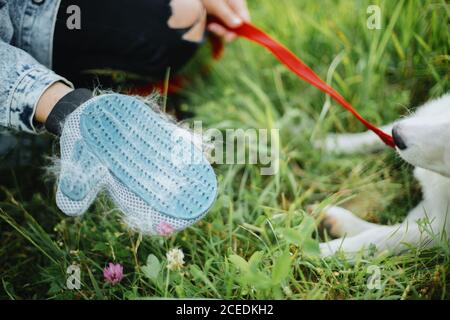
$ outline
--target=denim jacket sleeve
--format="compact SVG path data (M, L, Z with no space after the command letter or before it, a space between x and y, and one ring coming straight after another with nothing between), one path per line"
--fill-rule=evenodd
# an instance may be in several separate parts
M0 0L0 126L8 127L21 131L32 133L37 133L37 130L33 122L36 106L41 96L47 88L56 82L62 81L71 86L69 82L38 62L29 54L23 50L10 44L13 38L15 30L9 14L8 4L8 0Z

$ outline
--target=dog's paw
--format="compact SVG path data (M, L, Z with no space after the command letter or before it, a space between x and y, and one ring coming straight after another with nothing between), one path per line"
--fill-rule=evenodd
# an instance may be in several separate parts
M320 252L320 256L324 258L329 257L335 254L331 251L327 245L327 243L321 243L319 244Z
M351 212L343 208L339 207L331 206L327 206L323 211L323 218L321 222L321 227L328 232L327 233L333 237L353 236L365 230L366 222L356 216Z
M344 235L342 226L343 222L341 218L341 211L342 209L338 207L329 206L323 209L323 218L321 221L321 228L325 230L330 235L333 237L340 237Z
M378 141L376 136L369 132L363 132L365 133L347 134L331 134L327 135L324 139L315 141L314 144L315 148L320 149L328 153L345 154L353 154L358 153L373 152L383 148L383 144Z
M339 251L341 242L336 240L332 240L334 241L324 242L323 242L319 244L320 252L320 256L326 258L334 255Z
M355 152L355 147L353 143L354 141L353 135L347 134L329 134L323 139L314 141L314 147L328 153L346 154L350 153Z

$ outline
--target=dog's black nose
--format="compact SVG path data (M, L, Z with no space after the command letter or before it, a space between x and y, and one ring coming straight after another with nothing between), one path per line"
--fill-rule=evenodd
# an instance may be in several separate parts
M394 127L392 131L392 135L395 143L397 147L401 150L403 150L407 149L407 146L402 137L399 133L399 131L397 127Z

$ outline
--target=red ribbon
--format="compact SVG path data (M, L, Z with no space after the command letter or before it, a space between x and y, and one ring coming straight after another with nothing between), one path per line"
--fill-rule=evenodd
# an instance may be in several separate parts
M325 82L299 58L283 45L272 38L262 30L249 23L244 23L240 26L236 28L230 28L220 21L213 19L213 23L219 23L224 27L235 33L239 36L259 44L269 50L279 61L290 69L296 75L327 94L355 116L363 124L370 130L374 132L385 144L395 149L395 144L392 137L374 125L369 122L360 115L350 103L346 101L343 97Z

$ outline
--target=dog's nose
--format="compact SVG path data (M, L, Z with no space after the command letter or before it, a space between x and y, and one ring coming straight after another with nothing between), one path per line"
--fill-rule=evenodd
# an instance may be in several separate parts
M399 130L397 126L395 126L392 131L392 135L396 146L401 150L403 150L407 149L407 146L399 132Z

